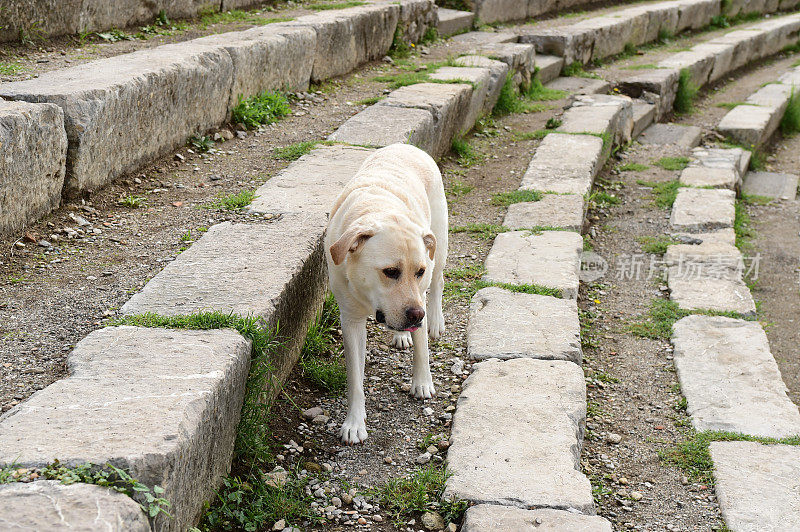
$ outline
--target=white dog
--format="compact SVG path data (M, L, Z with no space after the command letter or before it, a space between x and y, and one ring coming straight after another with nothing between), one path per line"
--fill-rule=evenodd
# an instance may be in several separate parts
M351 445L367 439L365 401L363 387L366 353L366 318L371 315L395 333L395 345L408 345L413 339L413 367L410 393L417 398L431 398L435 393L430 371L427 332L434 339L440 337L445 329L442 309L443 275L448 245L447 205L440 172L434 160L422 150L406 144L396 144L378 150L368 158L337 199L332 209L325 239L325 245L330 287L340 308L348 386L347 396L348 412L340 433L342 441ZM426 291L431 290L426 304Z

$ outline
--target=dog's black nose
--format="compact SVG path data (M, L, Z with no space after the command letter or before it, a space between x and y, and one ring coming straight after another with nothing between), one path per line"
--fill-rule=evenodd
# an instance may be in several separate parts
M386 321L384 313L380 310L376 310L376 321L381 324L385 323Z
M413 324L419 323L425 316L425 312L422 308L418 307L411 307L406 310L406 316L409 322Z

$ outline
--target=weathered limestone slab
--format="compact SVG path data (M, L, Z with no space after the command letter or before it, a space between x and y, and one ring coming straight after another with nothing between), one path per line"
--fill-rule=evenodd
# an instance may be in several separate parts
M434 120L434 132L436 143L431 154L434 158L438 158L449 150L454 136L462 132L465 125L472 92L472 86L465 84L420 83L400 88L394 91L385 99L376 104L396 107L421 109L429 111L432 115Z
M798 180L798 176L793 174L766 172L748 172L746 176L743 189L745 194L758 196L762 196L777 199L785 199L794 200L797 194Z
M519 189L583 195L590 190L595 177L605 161L602 138L590 135L576 135L552 133L545 137L537 149L523 178ZM567 153L572 154L568 159L563 156Z
M589 480L580 472L580 457L586 406L584 375L579 365L563 361L547 361L521 358L507 361L491 360L476 364L460 395L454 417L448 463L453 475L446 483L444 498L455 497L477 503L487 503L526 508L542 506L557 509L571 509L588 514L595 513Z
M55 103L63 109L69 145L67 155L66 193L71 194L96 189L120 175L129 172L185 143L189 136L219 125L226 118L233 76L233 63L227 51L219 47L201 46L188 41L103 59L66 69L47 72L35 79L1 84L0 96L7 99Z
M514 82L518 85L527 85L531 81L535 68L535 47L529 44L509 43L490 43L481 45L471 51L471 53L480 54L503 62L509 65L510 70L514 77Z
M436 144L433 115L427 110L422 109L406 108L372 105L349 119L333 133L329 136L328 140L364 146L382 147L395 143L407 143L418 147L429 153L433 151Z
M537 227L551 227L578 232L582 229L585 210L585 203L582 195L575 194L544 194L541 200L534 202L523 202L510 205L504 220L503 225L512 229L529 229Z
M546 84L547 88L564 91L573 94L582 94L586 95L593 94L605 94L610 90L611 86L607 81L600 79L576 77L560 77Z
M277 90L302 91L308 88L316 45L316 33L312 28L287 24L271 24L250 29L245 31L216 34L191 41L197 45L224 48L231 57L234 69L228 109L232 110L237 104L240 97L247 97L266 90Z
M211 499L221 479L228 472L250 363L251 342L232 330L182 331L123 326L97 330L80 342L68 357L70 376L52 384L0 417L0 464L17 464L22 467L38 467L58 459L66 465L111 463L128 471L147 486L160 485L165 489L164 497L171 501L173 519L160 518L155 522L158 530L184 530L199 518L205 500Z
M466 511L462 532L484 532L488 530L499 532L612 532L611 523L603 517L586 515L561 510L543 509L527 510L519 508L489 504L481 504L471 507Z
M680 73L678 69L658 68L641 72L628 78L619 80L618 85L623 93L635 98L642 98L656 105L656 120L672 110L676 96Z
M469 357L477 360L496 359L531 358L549 360L565 360L581 364L582 358L578 312L574 301L533 294L515 293L496 287L488 287L477 292L471 302L467 338L467 352ZM515 334L507 334L512 329Z
M404 40L417 43L422 39L429 28L436 28L438 23L438 9L433 0L382 0L386 3L400 4L400 14L398 22L398 27Z
M494 60L484 56L476 55L468 55L455 58L455 64L459 66L468 67L476 67L488 69L490 74L489 90L484 105L484 109L487 113L491 112L499 98L500 93L505 82L508 73L510 69L509 65L501 61Z
M690 243L695 245L705 243L719 243L728 244L732 246L735 244L735 233L733 228L726 228L706 233L671 233L671 236L683 242Z
M682 185L694 187L703 187L726 188L732 190L736 189L739 184L739 177L738 172L731 168L708 168L700 166L688 166L681 172L679 180Z
M696 245L688 244L678 244L670 245L664 255L664 263L668 266L679 266L687 270L691 268L687 275L702 277L712 275L740 278L744 265L742 255L738 248L732 243L720 241L709 241Z
M680 188L673 206L670 219L670 223L674 229L690 232L700 232L733 226L735 211L735 194L732 190L716 189Z
M729 168L734 169L742 177L749 166L751 155L750 151L740 148L713 148L697 147L692 150L692 156L694 160L690 164L690 166L700 166L708 168Z
M64 181L67 146L63 112L58 106L50 104L33 104L0 100L0 177L0 234L15 232L59 206Z
M472 0L472 7L478 20L482 23L489 24L496 22L505 22L515 20L522 20L528 17L528 0Z
M688 412L696 429L736 432L755 436L781 438L800 434L800 412L789 398L778 367L770 352L766 335L758 323L722 317L693 315L680 319L673 327L674 360L683 393L688 403Z
M460 131L465 132L471 129L481 115L490 112L497 100L489 101L489 93L498 95L502 85L496 85L500 81L491 75L491 71L487 68L475 67L455 67L443 66L430 75L431 79L456 82L463 82L472 84L472 89L470 97L468 110L461 125ZM491 83L494 78L495 84Z
M568 133L588 133L607 136L614 145L630 142L633 128L632 100L626 96L596 95L577 96L572 106L562 116L562 124L556 131Z
M151 528L147 516L136 502L128 496L103 487L80 483L65 485L57 481L38 481L30 483L15 483L0 485L0 499L3 503L0 507L0 529L8 530L32 531L37 530L60 531L64 530L83 531L105 530L111 532L150 532Z
M311 82L318 82L329 78L346 74L365 62L378 59L386 55L391 46L400 16L400 5L389 3L382 3L337 10L324 11L311 15L300 17L295 21L287 24L312 28L316 33L316 49L311 75Z
M472 27L475 14L471 12L448 9L439 7L438 12L439 20L437 28L440 36L445 37L469 31Z
M752 146L760 146L776 131L787 104L783 104L782 109L752 105L739 105L727 113L717 126L718 131L735 142Z
M633 139L638 138L641 134L644 131L656 120L657 112L657 108L655 104L640 100L634 100L632 108L633 120L633 129L631 135Z
M507 32L476 31L456 35L451 38L451 42L459 44L474 46L495 43L514 43L518 41L519 37L515 33Z
M537 285L560 290L564 299L576 299L579 283L580 259L583 245L583 241L580 235L571 231L545 231L539 234L532 234L527 231L513 231L499 234L496 238L487 258L485 280L492 282L516 284L526 284Z
M564 66L564 58L562 57L541 54L537 54L535 60L535 67L536 65L538 79L544 84L549 83L549 82L558 78Z
M676 302L681 309L688 310L710 310L724 312L736 312L745 317L755 317L756 308L750 291L742 280L723 275L715 276L694 276L687 273L681 273L676 265L668 269L668 286L671 292L671 299Z
M701 127L676 124L655 123L646 129L642 135L638 139L642 144L659 145L675 145L684 148L690 149L695 147L699 144L702 133Z
M800 521L800 447L785 445L766 445L755 442L712 442L709 448L714 465L715 489L726 525L729 529L739 532L786 531L795 529Z
M594 42L595 30L572 25L554 28L535 29L523 32L519 37L519 42L534 44L538 53L547 54L564 58L565 66L577 60L584 64L592 59L592 49Z

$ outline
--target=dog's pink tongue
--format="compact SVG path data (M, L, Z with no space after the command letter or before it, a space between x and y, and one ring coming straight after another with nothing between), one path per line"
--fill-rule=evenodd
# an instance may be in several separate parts
M418 327L412 327L404 329L404 331L413 332L420 328Z

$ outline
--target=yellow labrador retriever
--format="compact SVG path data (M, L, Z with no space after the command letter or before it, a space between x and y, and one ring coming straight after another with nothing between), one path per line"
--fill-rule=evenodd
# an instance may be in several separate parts
M339 433L344 443L359 443L367 439L365 401L363 387L366 353L366 318L371 316L394 332L396 345L408 345L413 339L413 367L410 393L417 398L431 398L435 393L430 371L427 332L434 339L440 337L445 329L442 309L443 273L448 247L447 205L440 172L434 160L422 150L406 144L396 144L378 150L368 158L337 199L332 209L325 239L325 245L330 287L340 308L348 386L347 396L348 413ZM430 287L430 293L426 304L426 293Z

